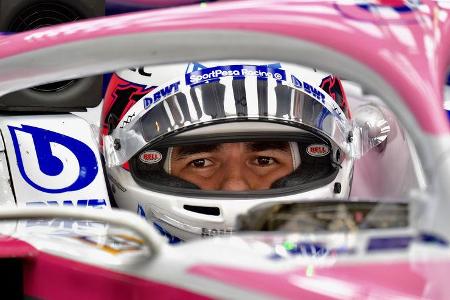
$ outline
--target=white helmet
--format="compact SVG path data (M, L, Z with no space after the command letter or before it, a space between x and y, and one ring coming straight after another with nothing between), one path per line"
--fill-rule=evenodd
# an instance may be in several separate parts
M246 212L255 205L268 202L327 199L348 199L351 188L354 159L359 155L362 149L360 131L354 126L340 81L334 76L323 76L305 69L290 69L279 64L216 64L211 67L196 63L194 69L185 68L179 77L163 84L157 81L157 68L136 69L114 74L106 98L107 103L103 113L105 133L103 141L107 170L117 205L122 208L137 212L152 222L173 241L190 239L195 237L227 234L233 231L237 216ZM289 172L272 180L267 187L256 186L245 189L203 188L209 179L205 177L204 181L189 180L174 171L176 155L190 153L185 147L212 145L216 150L218 146L234 144L281 144L289 155ZM135 94L127 94L128 104L118 103L117 88L134 88ZM136 102L128 111L121 111L112 117L111 111L113 107L129 107L129 101ZM130 72L135 75L143 71L145 77L123 78ZM225 165L234 163L230 160L220 162ZM171 66L171 75L177 75ZM266 164L270 158L263 156Z

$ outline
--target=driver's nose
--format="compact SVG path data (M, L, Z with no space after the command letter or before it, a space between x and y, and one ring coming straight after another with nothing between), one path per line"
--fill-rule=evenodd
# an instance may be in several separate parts
M239 179L235 179L233 180L228 180L225 182L223 184L220 190L229 191L245 191L250 190L250 186L244 181Z
M227 164L221 185L221 190L228 191L245 191L250 190L250 185L245 175L244 177L243 167L239 161L235 162L230 162Z

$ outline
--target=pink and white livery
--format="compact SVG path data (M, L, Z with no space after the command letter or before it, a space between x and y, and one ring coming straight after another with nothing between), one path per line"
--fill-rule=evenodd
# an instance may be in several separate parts
M110 132L102 128L106 139L98 143L98 128L69 111L85 109L84 101L65 104L64 108L42 98L37 103L5 102L0 97L0 233L0 270L5 295L38 299L121 299L162 298L195 299L219 298L252 299L449 299L450 251L450 184L450 127L443 110L444 88L450 63L450 8L446 1L354 1L243 0L202 4L120 15L49 27L0 38L0 95L52 82L114 72L113 80L141 89L135 100L118 119L124 127ZM323 98L310 98L321 103L320 108L333 116L334 127L318 126L335 144L312 143L305 151L314 158L335 154L335 145L351 163L337 165L350 183L346 186L326 185L345 196L327 198L311 193L305 199L278 195L274 201L267 201L267 197L224 201L212 196L195 199L176 194L165 203L155 201L149 207L143 199L121 197L119 206L129 211L115 209L111 195L122 195L136 186L120 184L128 173L126 162L139 152L145 163L157 163L164 160L159 152L140 152L148 145L144 130L133 126L155 107L155 94L175 78L192 73L184 68L193 62L203 65L268 65L279 62L303 84L301 88L292 81L288 83L302 95L309 92L303 87L306 81ZM167 243L167 230L148 216L159 210L171 224L205 224L207 235L175 245ZM334 102L332 93L319 85L323 72L337 74L342 80L351 112L342 117L344 110ZM192 206L203 204L213 200L219 211L217 216L195 217ZM116 141L124 138L144 143L124 146ZM187 90L189 77L178 86ZM162 107L169 100L158 95ZM312 69L315 75L301 77ZM284 84L274 77L274 86ZM121 168L116 172L110 172L110 166ZM173 127L175 134L183 126Z

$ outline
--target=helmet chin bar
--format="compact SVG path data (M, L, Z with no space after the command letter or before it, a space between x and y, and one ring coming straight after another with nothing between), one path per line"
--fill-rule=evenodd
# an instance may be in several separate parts
M125 192L117 188L114 195L116 201L120 207L135 211L138 204L145 209L147 221L156 223L162 227L170 234L183 240L218 235L231 235L235 229L235 221L238 215L244 214L253 207L262 203L271 202L285 202L289 201L300 202L316 201L322 199L347 200L350 190L353 165L352 160L344 160L336 177L329 183L312 190L302 191L294 191L286 194L274 193L268 198L267 194L263 196L253 195L249 193L240 193L240 195L218 195L208 194L204 195L196 194L187 195L178 193L173 194L162 191L144 188L136 182L129 172L120 167L110 168L110 175L123 186L127 186ZM334 192L336 182L342 186L339 194ZM199 208L214 209L220 212L212 214ZM192 210L192 207L197 208L197 212Z

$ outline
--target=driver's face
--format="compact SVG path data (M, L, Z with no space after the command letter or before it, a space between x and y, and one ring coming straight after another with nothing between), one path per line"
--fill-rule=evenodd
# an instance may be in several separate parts
M238 143L233 143L211 144L174 147L172 154L171 165L171 174L194 184L205 190L239 191L269 189L275 181L293 172L294 170L290 148L288 142L242 142Z

